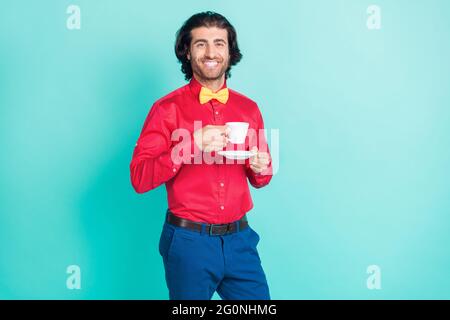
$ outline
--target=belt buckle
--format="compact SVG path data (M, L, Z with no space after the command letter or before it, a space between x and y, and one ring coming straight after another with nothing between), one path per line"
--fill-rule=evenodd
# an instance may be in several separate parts
M223 224L210 224L210 226L209 235L211 236L213 235L212 232L214 226L219 226ZM222 235L226 234L229 230L230 226L230 224L228 224L227 223L226 228L224 233L220 233L217 235Z
M213 235L212 233L213 227L216 225L214 224L210 224L209 235L212 236Z

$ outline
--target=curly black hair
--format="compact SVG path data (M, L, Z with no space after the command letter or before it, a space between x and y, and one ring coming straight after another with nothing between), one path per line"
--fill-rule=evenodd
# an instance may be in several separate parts
M235 29L225 17L217 13L209 11L206 12L198 13L189 18L176 33L175 53L181 65L181 70L185 75L185 80L190 80L193 75L191 64L187 58L187 54L189 50L192 38L191 34L191 30L200 27L215 27L227 30L230 56L229 65L225 74L228 79L231 75L230 71L232 66L236 65L242 58L242 55L238 46L237 39L237 35Z

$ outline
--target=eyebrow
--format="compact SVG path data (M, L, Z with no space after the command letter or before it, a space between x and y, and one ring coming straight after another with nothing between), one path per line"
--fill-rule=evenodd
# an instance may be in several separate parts
M208 43L206 42L209 42L205 39L198 39L194 41L193 44L194 45L200 42ZM223 39L214 39L214 41L212 42L216 43L221 42L225 43L227 42Z

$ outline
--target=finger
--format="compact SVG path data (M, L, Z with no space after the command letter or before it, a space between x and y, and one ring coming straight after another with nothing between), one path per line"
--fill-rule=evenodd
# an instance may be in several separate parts
M270 159L268 158L261 158L257 155L251 158L251 162L254 163L268 164L270 161Z
M256 161L258 162L252 163L250 164L258 167L264 169L268 167L269 163L265 163L260 161Z
M209 144L222 145L226 145L227 143L227 142L226 138L219 138L219 139L211 141L210 143L209 141Z
M225 135L225 126L211 126L205 131L204 136L210 137L217 136L221 136Z
M250 152L255 153L250 157L250 161L253 162L257 160L258 150L259 149L255 146L253 146L250 150Z
M222 149L225 147L225 144L221 143L212 143L207 146L207 147L211 148Z
M261 168L261 164L257 163L252 163L251 166L253 166L255 168L260 169Z
M214 128L218 130L220 133L220 135L225 135L226 133L226 131L228 127L225 125L221 125L223 126L214 126Z
M209 143L216 142L218 142L227 143L228 139L226 136L221 135L219 136L213 136L209 141Z
M216 148L223 149L226 145L226 144L220 141L216 141L214 142L213 142L209 144L208 143L208 147L212 148Z
M203 140L204 141L208 143L216 139L216 137L218 137L220 136L220 132L216 129L210 129L204 133L202 138Z
M256 166L251 166L251 169L256 172L258 173L262 172L262 169Z
M205 148L204 151L207 152L220 151L224 148L222 147L213 146L209 146Z
M212 129L225 130L225 128L228 126L224 125L206 125L204 128Z

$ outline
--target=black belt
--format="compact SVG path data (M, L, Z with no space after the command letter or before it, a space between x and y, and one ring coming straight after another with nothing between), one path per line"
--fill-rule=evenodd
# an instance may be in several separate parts
M248 222L245 214L240 220L226 224L205 224L205 232L211 235L223 235L236 232L242 230L248 227ZM186 228L193 231L202 232L202 223L196 222L186 219L178 217L168 210L167 213L167 222L173 225L181 227ZM239 230L238 230L237 226L239 225Z

